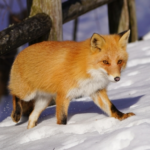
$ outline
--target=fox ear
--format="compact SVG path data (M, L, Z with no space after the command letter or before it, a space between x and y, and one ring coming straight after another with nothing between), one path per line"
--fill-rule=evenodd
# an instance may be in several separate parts
M122 48L126 48L130 34L130 30L126 30L126 31L119 33L120 38L119 43Z
M97 47L100 51L102 47L105 42L105 40L101 35L94 33L91 38L91 49L92 51L96 50Z

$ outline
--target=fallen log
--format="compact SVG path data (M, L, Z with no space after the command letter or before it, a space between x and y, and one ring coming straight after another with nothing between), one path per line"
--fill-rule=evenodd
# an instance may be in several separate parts
M40 13L32 17L27 19L20 23L10 27L0 32L0 55L4 55L5 54L11 50L12 50L24 44L40 37L50 31L52 24L51 20L49 16L43 13Z

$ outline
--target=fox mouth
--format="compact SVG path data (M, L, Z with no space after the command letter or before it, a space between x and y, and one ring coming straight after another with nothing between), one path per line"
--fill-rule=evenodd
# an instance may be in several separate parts
M107 76L109 81L113 82L117 82L120 81L120 76L115 76L115 77L111 75L110 75L105 71L107 70L101 69L102 73L106 74L104 75Z

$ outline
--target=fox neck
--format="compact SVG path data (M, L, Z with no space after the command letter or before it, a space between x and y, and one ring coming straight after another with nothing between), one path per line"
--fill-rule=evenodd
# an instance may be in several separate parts
M68 92L67 97L71 98L72 99L77 97L86 96L90 96L94 93L95 93L100 90L105 89L109 83L108 77L106 75L104 70L100 68L98 69L92 69L87 72L88 73L90 77L85 79L82 79L78 81L77 87L76 87L72 89Z

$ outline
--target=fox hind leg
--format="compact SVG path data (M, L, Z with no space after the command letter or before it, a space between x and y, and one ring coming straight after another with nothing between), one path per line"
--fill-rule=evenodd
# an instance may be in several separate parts
M18 122L20 119L22 115L22 111L21 100L17 97L15 95L11 96L13 97L13 110L11 114L11 117L14 122Z
M23 114L23 116L29 116L32 111L34 107L34 100L28 101L30 102L26 102L22 100L21 100L17 97L13 95L13 110L11 114L11 117L14 122L18 122Z
M34 108L34 106L35 100L31 100L27 102L22 100L21 102L22 110L22 115L25 116L29 116L33 110Z
M27 128L29 129L35 127L37 124L38 119L43 110L47 109L46 108L49 104L52 98L48 99L45 97L40 97L36 99L35 98L34 107L34 108L29 117L28 126Z

